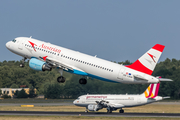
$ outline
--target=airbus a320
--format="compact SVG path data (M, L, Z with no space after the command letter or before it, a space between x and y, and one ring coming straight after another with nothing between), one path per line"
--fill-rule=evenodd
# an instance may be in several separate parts
M22 64L21 62L20 67L24 67L24 61L29 58L29 67L35 70L40 71L50 71L54 68L57 68L60 74L57 80L60 84L65 82L65 77L63 77L63 71L83 76L79 81L80 84L86 84L87 82L86 77L96 78L97 79L110 82L123 83L139 84L146 83L157 83L160 81L169 81L169 79L165 79L157 77L151 76L152 73L162 53L165 46L158 44L154 46L136 61L132 64L127 66L121 65L113 62L98 58L96 56L92 56L62 47L53 44L28 37L18 37L6 43L7 49L14 53L23 57Z

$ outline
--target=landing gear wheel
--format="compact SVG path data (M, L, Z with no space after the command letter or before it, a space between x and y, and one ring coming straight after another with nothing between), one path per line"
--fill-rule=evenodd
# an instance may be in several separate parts
M24 63L20 63L19 66L23 68L25 66Z
M111 110L107 110L107 113L112 113L112 111Z
M19 64L19 66L23 68L25 65L26 64L24 64L26 59L27 59L25 56L23 60L22 58L22 63Z
M79 79L79 83L82 84L86 84L87 82L88 81L84 78L80 78L82 79Z
M61 76L57 78L57 82L62 83L66 82L65 81L65 78L62 76Z
M118 113L124 113L124 110L122 109L118 111L120 112Z

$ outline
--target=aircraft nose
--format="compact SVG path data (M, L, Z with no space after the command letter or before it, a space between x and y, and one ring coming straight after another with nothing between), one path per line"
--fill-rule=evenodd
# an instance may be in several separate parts
M6 48L9 48L10 46L10 42L7 42L6 44Z
M76 100L75 101L74 99L73 104L76 104Z

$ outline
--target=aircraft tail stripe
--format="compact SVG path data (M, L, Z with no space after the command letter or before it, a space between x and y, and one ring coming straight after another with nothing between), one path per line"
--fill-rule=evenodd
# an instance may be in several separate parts
M127 67L141 72L151 75L153 71L144 66L138 59L137 61L136 61L132 64L128 66L125 67Z
M153 97L150 98L155 98L158 94L160 83L157 83L155 94Z
M147 98L148 94L146 90L144 93L146 98Z
M151 95L153 90L154 84L151 84L151 85L150 89L151 87L149 94L146 98L149 98Z
M163 50L165 46L163 45L157 44L153 47L152 48L161 52L163 52Z
M153 98L154 96L152 92L150 97Z

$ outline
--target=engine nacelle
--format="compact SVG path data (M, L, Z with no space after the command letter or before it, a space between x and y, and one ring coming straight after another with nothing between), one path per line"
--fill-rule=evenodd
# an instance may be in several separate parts
M47 71L45 70L50 71L52 70L51 66L50 66L45 62L42 61L35 58L31 58L29 62L29 67L32 69L39 71Z
M94 105L90 104L91 105L87 105L89 106L87 107L89 111L98 111L99 109L98 110L98 105Z

